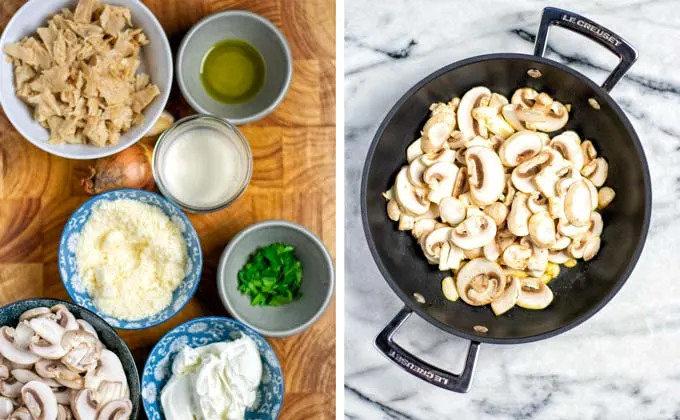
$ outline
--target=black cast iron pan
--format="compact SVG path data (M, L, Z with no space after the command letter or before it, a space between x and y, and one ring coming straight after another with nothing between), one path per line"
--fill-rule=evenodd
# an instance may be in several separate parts
M647 234L651 210L651 184L645 155L635 131L621 109L608 93L637 59L637 53L633 47L613 32L577 14L554 8L545 8L532 55L516 54L494 54L475 57L452 64L428 76L405 94L388 114L375 136L366 161L362 182L362 214L366 236L373 256L386 281L406 305L376 338L377 348L405 370L430 383L452 391L465 392L469 389L480 343L515 344L544 339L566 331L589 318L606 304L623 285L640 256ZM441 294L441 280L444 275L433 266L428 265L417 243L409 234L397 231L396 225L387 218L382 192L390 188L399 169L405 162L405 149L417 137L429 114L428 107L435 102L445 102L477 85L483 85L508 97L518 88L526 86L548 93L558 100L572 105L569 123L565 129L575 130L581 137L593 140L598 152L609 161L608 185L616 190L616 199L602 214L605 224L600 252L593 260L570 269L562 268L560 277L549 283L555 295L553 303L543 311L533 311L516 308L497 318L488 307L472 307L460 301L450 303ZM457 375L431 365L406 351L392 340L393 335L412 312L445 331L471 341L463 373ZM572 30L606 47L620 58L620 62L601 87L579 73L559 63L543 58L549 27L554 24ZM529 69L539 69L543 77L533 78L526 74ZM589 105L588 98L593 98L601 105L598 111ZM418 303L413 296L417 292L425 298L426 304ZM473 326L485 326L489 332L478 333Z

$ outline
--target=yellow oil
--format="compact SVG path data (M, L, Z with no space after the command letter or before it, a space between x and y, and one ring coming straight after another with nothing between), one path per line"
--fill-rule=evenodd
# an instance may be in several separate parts
M228 39L216 43L207 53L203 60L201 68L201 81L207 93L217 101L227 104L238 104L246 102L256 96L265 84L266 72L264 60L258 50L250 44L242 40L236 39Z

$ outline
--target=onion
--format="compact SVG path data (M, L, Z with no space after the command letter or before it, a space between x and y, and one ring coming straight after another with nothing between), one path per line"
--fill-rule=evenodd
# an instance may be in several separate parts
M90 167L90 175L80 180L86 193L93 195L108 191L124 188L130 188L152 190L155 186L151 164L153 151L151 147L140 142L114 155L99 159L95 163L94 167Z

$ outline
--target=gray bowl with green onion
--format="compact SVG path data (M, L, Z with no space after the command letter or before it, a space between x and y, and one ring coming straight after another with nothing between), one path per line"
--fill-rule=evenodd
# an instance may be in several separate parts
M332 259L327 249L319 238L301 225L281 220L272 220L255 224L238 233L229 243L221 256L217 278L219 294L226 309L233 317L266 336L273 337L284 337L300 333L312 325L325 311L330 303L334 289L334 272Z

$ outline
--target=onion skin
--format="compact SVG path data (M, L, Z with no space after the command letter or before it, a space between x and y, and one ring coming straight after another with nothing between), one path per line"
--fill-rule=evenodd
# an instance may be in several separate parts
M124 188L130 188L148 190L153 190L155 186L151 163L153 151L151 147L142 143L138 143L114 155L96 160L94 167L90 167L90 174L86 177L81 179L81 184L87 194L94 195L108 191Z

